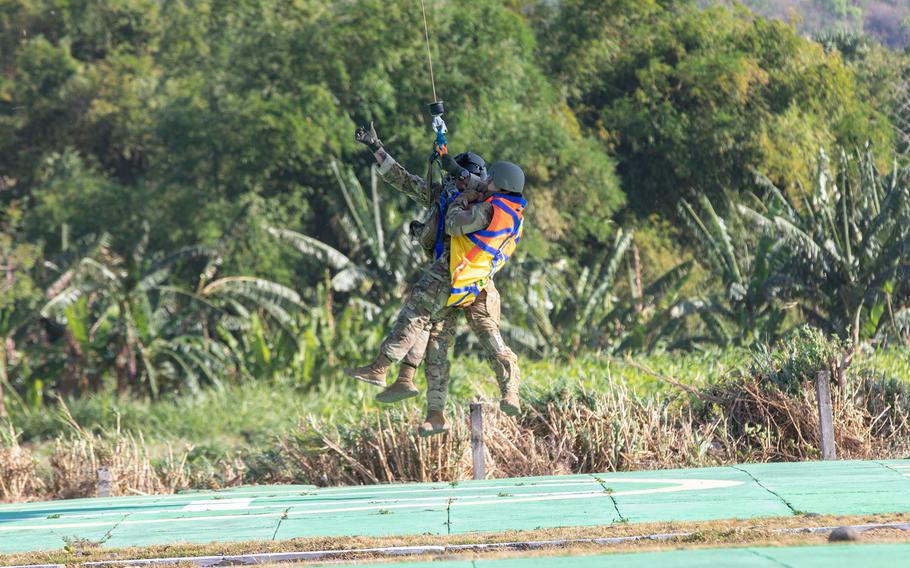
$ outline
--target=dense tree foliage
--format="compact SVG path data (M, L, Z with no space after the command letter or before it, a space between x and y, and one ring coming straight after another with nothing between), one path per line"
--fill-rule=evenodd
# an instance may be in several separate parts
M409 1L149 0L84 1L10 0L0 4L0 389L24 404L37 404L52 393L114 388L156 394L232 379L271 378L305 386L374 348L422 258L401 228L416 214L410 202L376 181L372 158L351 136L356 125L373 120L388 150L413 172L424 174L432 138L424 106L432 99L419 5ZM519 255L501 275L508 340L527 353L647 350L772 339L808 317L845 336L862 307L888 305L896 317L905 306L903 288L884 282L865 300L855 282L902 233L888 224L858 266L842 265L825 286L798 288L799 311L781 304L780 270L812 277L789 233L774 233L779 208L792 204L788 223L814 227L804 188L818 186L816 158L821 147L837 151L834 172L884 168L906 150L905 57L852 34L831 34L813 42L784 22L762 19L741 6L702 8L695 0L519 1L428 2L436 91L446 103L450 148L518 162L528 174L528 229ZM850 174L851 191L886 191L878 178ZM846 218L867 234L874 213L867 209ZM862 337L880 336L880 313L875 325L861 316ZM746 206L754 223L766 218L760 238L741 215ZM838 242L859 244L849 228ZM869 144L860 164L851 156Z
M571 104L578 110L582 122L600 136L606 148L619 156L623 185L637 213L653 212L655 201L673 210L681 197L704 191L715 197L729 190L743 192L752 189L752 171L761 171L783 186L809 181L811 168L805 159L821 146L856 145L872 139L887 157L892 133L880 110L869 105L858 96L855 78L841 57L801 38L790 26L752 16L748 11L714 8L702 10L685 2L588 2L581 0L568 2L561 18L550 23L550 31L561 39L552 44L550 66L569 88ZM575 29L582 26L581 41Z
M764 17L771 17L794 22L804 32L814 35L836 31L849 31L855 33L866 33L877 41L892 47L906 47L910 41L910 26L907 21L910 16L910 6L900 0L700 0L702 5L742 3Z

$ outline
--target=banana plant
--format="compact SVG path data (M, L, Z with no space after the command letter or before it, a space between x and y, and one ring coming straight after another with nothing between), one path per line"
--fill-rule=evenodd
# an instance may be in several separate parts
M269 227L269 233L324 267L328 278L312 290L317 304L311 311L299 337L301 354L299 373L301 382L311 383L337 367L343 361L358 360L378 346L387 323L398 309L396 299L403 295L409 280L427 260L419 246L412 244L403 227L404 218L392 205L381 198L378 175L375 166L370 171L369 195L350 168L343 168L333 161L329 167L336 180L344 207L329 226L334 227L336 245L288 228Z
M910 180L910 171L895 166L887 175L880 174L870 149L851 155L841 151L837 176L833 175L830 161L824 151L820 151L812 189L799 191L798 201L788 196L762 176L757 177L766 195L753 206L739 205L738 210L756 229L778 241L787 251L787 259L772 270L788 296L793 300L810 323L826 331L851 340L853 345L881 334L887 328L899 331L899 316L910 306Z
M776 341L780 337L787 310L781 294L781 277L779 272L789 255L780 241L768 235L760 235L755 239L740 225L735 217L724 221L706 196L699 196L694 204L682 198L680 206L680 216L687 225L697 244L699 264L708 270L716 284L706 287L708 291L692 298L694 313L702 320L706 333L702 336L690 338L693 343L712 343L722 346L734 344L748 346L756 343Z
M411 243L403 227L403 220L393 207L385 205L378 190L379 181L375 166L370 169L370 197L350 168L343 169L333 160L330 165L346 207L335 223L338 241L345 243L345 252L326 242L290 229L273 227L268 230L275 237L289 244L305 255L323 264L332 273L331 284L334 293L355 293L368 302L371 310L378 311L391 300L402 295L409 278L427 260L419 247ZM387 227L397 227L389 232Z
M640 290L636 281L636 269L628 257L634 241L632 231L617 229L612 246L608 248L590 265L574 269L565 261L554 264L526 261L518 265L507 280L513 283L520 301L509 301L507 312L513 317L502 325L510 340L530 350L544 354L557 353L574 354L586 348L614 352L652 350L669 342L682 319L689 315L685 302L678 293L692 270L691 263L680 264ZM631 282L621 295L619 277L624 266Z
M576 352L583 343L597 342L592 333L592 326L595 321L599 322L614 304L613 288L623 260L632 242L633 233L618 229L611 248L606 248L591 265L582 267L578 273L569 270L567 262L553 264L528 261L518 266L513 272L525 273L518 278L510 277L510 281L527 283L521 294L529 316L524 323L532 330L530 334L519 331L528 328L515 325L506 326L510 337L526 345L547 346L546 350Z
M86 379L78 382L77 387L99 389L106 374L114 373L118 392L141 388L156 396L164 388L198 389L201 383L215 384L243 372L243 351L231 348L249 342L248 336L264 339L261 320L266 319L278 330L295 335L295 315L303 308L299 294L272 281L249 276L230 276L215 278L220 261L210 248L188 247L169 255L146 255L146 238L141 239L128 258L121 257L110 250L106 239L102 238L94 250L68 266L48 289L48 299L41 311L42 316L65 328L69 352ZM195 281L199 283L195 289L182 286L177 269L199 265L201 260L207 260Z

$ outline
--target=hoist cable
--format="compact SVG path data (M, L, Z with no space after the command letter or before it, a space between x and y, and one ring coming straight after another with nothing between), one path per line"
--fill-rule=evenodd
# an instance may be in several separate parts
M420 0L421 9L422 9L425 37L428 59L430 76L433 95L433 101L437 101L434 77L429 37L428 32L428 27L424 0Z

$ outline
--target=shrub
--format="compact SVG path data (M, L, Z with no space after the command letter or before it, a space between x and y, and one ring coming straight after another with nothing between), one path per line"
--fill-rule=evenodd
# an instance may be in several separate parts
M849 342L826 336L824 332L812 326L804 325L795 329L775 345L773 349L759 348L754 354L752 373L761 384L772 384L789 393L797 393L805 383L814 383L817 372L824 371L834 372L844 353L849 347Z

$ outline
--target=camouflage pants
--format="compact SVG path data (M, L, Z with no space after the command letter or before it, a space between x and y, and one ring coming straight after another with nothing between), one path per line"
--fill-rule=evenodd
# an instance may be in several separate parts
M449 295L450 283L448 255L434 262L424 270L417 282L409 290L392 328L380 347L380 352L393 361L418 367L423 360L433 320L443 317L452 309L444 307Z
M477 337L484 351L487 360L495 376L501 390L508 381L520 382L520 373L517 356L503 341L500 332L500 295L491 280L473 304L462 309L451 310L433 321L426 350L426 360L425 373L428 381L427 402L427 410L444 411L448 392L450 364L448 353L456 334L459 313L464 312L470 327Z
M381 352L392 361L416 367L426 358L425 373L428 381L427 404L428 410L444 410L448 391L450 364L448 354L456 333L459 314L464 313L471 328L477 337L501 390L508 381L521 381L517 355L503 342L500 331L501 298L491 280L473 303L465 308L448 308L444 306L449 295L450 281L448 257L444 257L429 266L408 293L392 328L380 348Z

